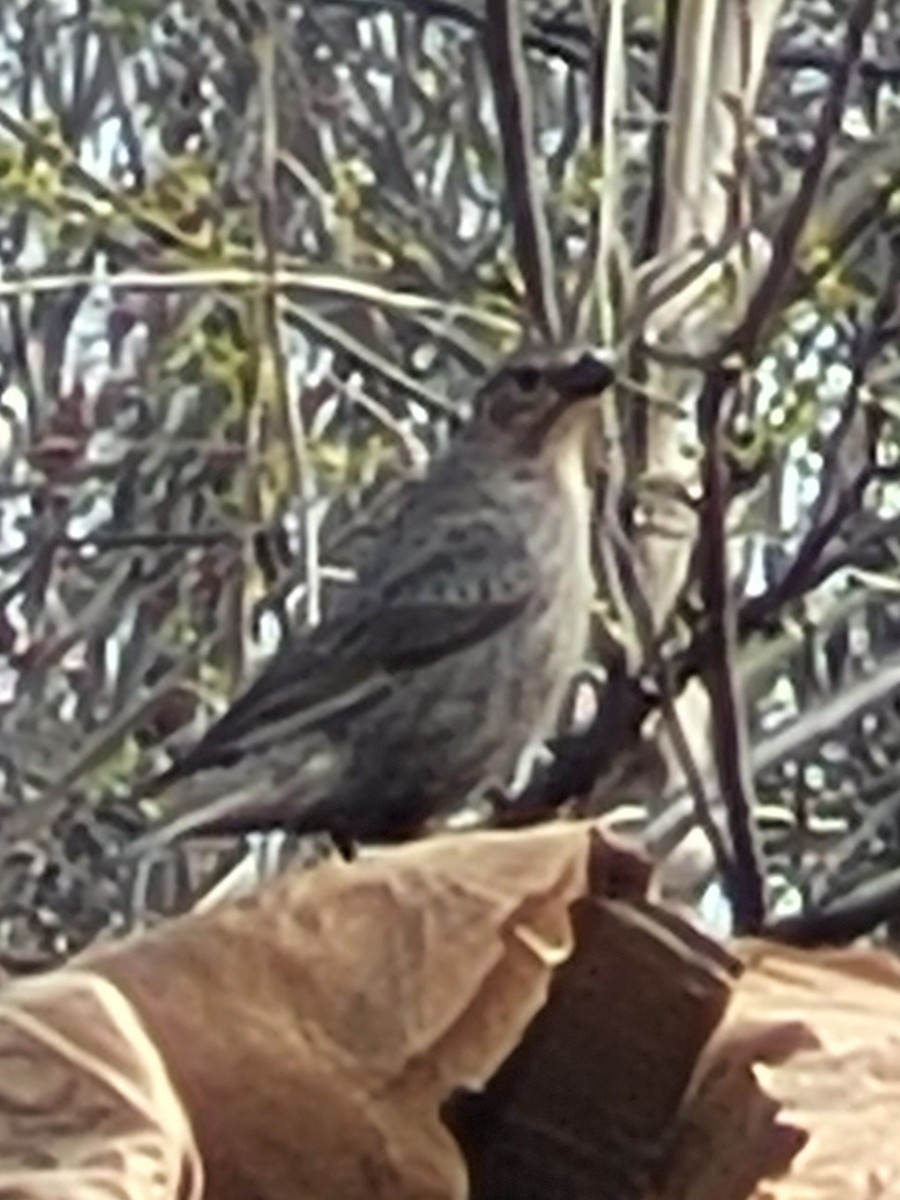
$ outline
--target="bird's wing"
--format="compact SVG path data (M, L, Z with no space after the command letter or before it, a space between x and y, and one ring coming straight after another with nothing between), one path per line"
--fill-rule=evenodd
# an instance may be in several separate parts
M158 786L213 765L222 765L276 741L296 737L313 728L323 729L375 701L388 690L399 672L421 668L495 634L522 612L534 592L533 568L519 534L465 513L450 512L435 517L425 528L415 522L390 525L375 548L374 559L388 565L380 574L368 570L364 581L344 594L333 615L320 625L284 646L252 685L232 705L189 753L160 778Z
M386 556L391 566L378 579L377 619L365 632L365 640L380 665L390 673L416 668L463 649L498 632L523 611L535 589L535 572L521 531L511 524L463 511L438 514L424 527L418 525L416 538L406 538L401 551Z
M333 719L371 701L383 690L386 683L361 663L326 651L335 631L327 626L321 626L287 642L246 690L235 699L229 707L188 752L148 784L148 791L158 792L177 780L212 767L229 765L247 753L264 750L272 742L296 736L313 727L327 725L329 716Z

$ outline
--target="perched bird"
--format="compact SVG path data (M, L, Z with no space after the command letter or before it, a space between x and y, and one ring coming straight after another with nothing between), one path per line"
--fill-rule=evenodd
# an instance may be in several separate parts
M356 576L320 625L294 635L190 752L156 780L157 790L177 784L188 808L149 834L157 845L185 835L237 834L280 827L298 833L328 832L340 843L404 839L485 787L506 784L523 749L553 732L567 686L586 649L593 583L590 565L590 502L583 461L591 403L614 379L608 359L597 353L512 358L487 379L474 398L472 417L366 545Z

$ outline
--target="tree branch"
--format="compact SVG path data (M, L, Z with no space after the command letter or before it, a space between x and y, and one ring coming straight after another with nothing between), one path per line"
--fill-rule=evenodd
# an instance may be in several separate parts
M846 944L869 933L887 920L900 914L900 868L879 875L876 879L868 881L828 906L777 920L766 926L763 932L768 939L809 947L830 944Z
M731 897L737 927L746 932L758 931L765 917L764 879L753 816L755 793L748 749L746 722L734 667L738 627L730 592L727 553L727 474L725 459L728 414L727 398L739 382L744 366L756 356L763 333L779 304L794 261L796 249L815 200L832 142L839 129L853 68L860 55L864 35L873 16L876 0L856 0L848 16L844 47L819 115L813 147L802 172L798 191L773 237L771 259L738 327L726 338L717 364L708 372L698 402L698 430L705 450L701 470L703 493L699 528L700 589L706 611L708 651L703 678L710 695L714 758L722 796L728 814L739 886Z
M540 200L533 155L530 94L522 45L520 4L515 0L487 0L484 50L492 85L501 140L516 257L523 277L530 314L539 333L548 342L558 341L561 325L555 289L549 238L543 207Z
M833 140L839 131L852 75L861 53L865 33L872 20L877 0L855 0L848 13L843 51L836 64L818 119L812 148L801 175L797 192L773 237L771 257L764 275L750 300L743 320L724 348L723 359L733 354L741 355L746 360L752 358L772 314L779 306L795 260L796 249L813 207Z
M702 397L697 419L701 443L705 448L701 469L703 496L700 511L698 553L700 565L700 591L705 610L709 654L701 677L710 697L713 755L721 795L727 811L735 865L731 879L726 878L736 926L743 933L757 932L764 921L766 908L764 867L754 823L755 789L749 756L746 717L735 665L738 633L728 568L727 539L728 480L725 456L728 415L723 400L732 385L727 367L711 375Z
M636 260L638 264L650 261L657 253L662 225L665 194L665 175L671 95L675 72L677 40L681 6L681 0L666 0L663 27L654 98L655 123L651 132L649 149L650 169L650 181L640 245Z

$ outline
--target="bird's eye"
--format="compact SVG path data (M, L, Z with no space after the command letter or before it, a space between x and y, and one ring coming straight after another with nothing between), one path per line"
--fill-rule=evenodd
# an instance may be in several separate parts
M513 372L513 379L517 386L524 392L531 392L538 386L541 373L537 367L528 365L515 368Z

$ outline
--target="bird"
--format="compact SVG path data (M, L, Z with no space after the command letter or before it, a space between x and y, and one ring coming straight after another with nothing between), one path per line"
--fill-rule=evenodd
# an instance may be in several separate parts
M184 837L237 836L280 829L297 835L328 834L339 847L408 840L467 800L507 783L522 753L554 733L569 683L586 653L594 585L591 563L591 502L585 469L586 442L595 401L616 379L611 355L601 350L518 351L493 370L476 390L469 417L421 478L403 487L400 499L362 551L354 582L343 589L319 624L291 633L260 674L187 753L156 778L148 794L183 795L179 806L139 840L154 849Z

